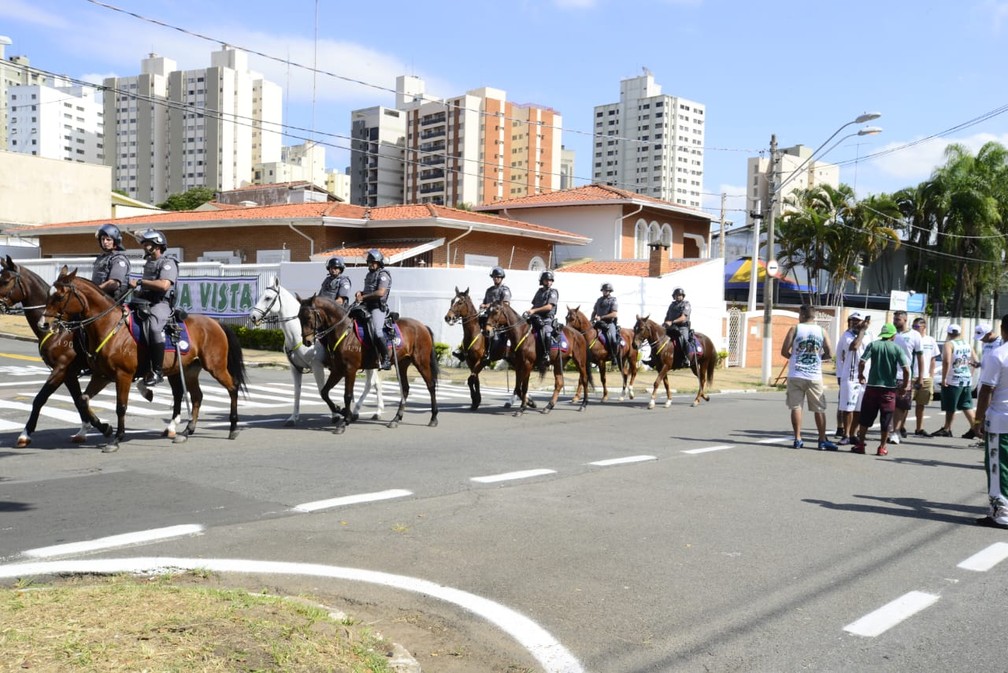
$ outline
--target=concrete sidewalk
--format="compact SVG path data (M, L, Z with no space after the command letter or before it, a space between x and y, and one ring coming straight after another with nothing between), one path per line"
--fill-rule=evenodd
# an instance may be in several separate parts
M745 391L774 389L761 385L761 368L733 368L718 368L710 392ZM20 315L0 315L0 336L23 340L36 341L35 337L25 318ZM247 349L242 352L248 367L274 367L286 369L288 364L285 356L282 352ZM482 387L509 388L514 385L514 372L498 363L498 369L481 371L480 378ZM440 381L465 385L469 375L468 368L460 367L457 360L451 358L451 364L442 364L440 371ZM693 393L696 389L695 377L687 370L679 370L669 376L670 386L678 393ZM642 367L634 386L636 395L650 393L656 375L649 368ZM553 383L551 374L541 380L537 374L533 374L529 387L535 390L552 389ZM618 396L621 381L618 375L610 371L607 376L611 396ZM598 371L593 373L596 395L600 395L602 389ZM565 377L568 388L576 382L576 376L569 372ZM827 376L827 385L833 380Z

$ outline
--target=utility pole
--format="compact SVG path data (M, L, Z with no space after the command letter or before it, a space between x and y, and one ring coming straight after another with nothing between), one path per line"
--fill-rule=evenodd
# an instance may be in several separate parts
M725 239L726 217L726 202L727 194L722 191L721 198L720 225L720 242L722 262L726 261L726 243Z
M770 273L771 261L775 259L774 218L778 187L777 180L778 167L777 140L774 133L771 137L770 150L770 159L768 164L767 181L768 186L767 195L763 216L767 229L766 260L766 274L764 284L763 355L762 360L762 380L764 385L768 385L770 381L773 357L772 318L775 279Z

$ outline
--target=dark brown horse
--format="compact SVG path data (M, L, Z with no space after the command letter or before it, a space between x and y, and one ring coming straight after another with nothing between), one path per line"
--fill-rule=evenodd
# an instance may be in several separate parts
M444 319L447 324L451 325L461 322L463 330L463 342L462 347L465 354L465 361L471 372L467 380L472 400L472 409L477 409L481 402L479 374L485 366L484 355L489 342L480 325L480 317L467 289L461 292L456 286L455 296ZM504 359L508 345L504 339L498 339L494 349L490 356L489 361Z
M668 379L669 372L675 369L677 341L666 334L664 327L644 316L637 316L633 332L635 344L638 348L644 341L648 342L652 355L656 354L661 364L654 384L648 409L654 409L659 384L664 383L667 400L664 407L668 408L671 404L671 392ZM701 399L708 401L707 387L712 384L718 359L718 355L711 339L700 332L695 332L695 336L702 346L702 354L692 353L688 360L690 369L698 379L699 389L691 406L697 406Z
M44 363L52 370L33 400L29 418L15 445L22 449L31 445L31 434L35 431L41 410L50 397L61 385L65 385L81 418L81 429L70 438L73 443L81 443L85 441L88 425L92 426L106 436L112 435L112 427L98 419L91 411L87 402L89 398L82 395L79 378L82 371L86 366L86 359L75 351L73 332L63 329L44 333L38 325L51 287L40 277L29 269L17 265L9 255L4 260L0 260L0 312L11 313L19 303L29 325L39 342L39 353ZM100 389L109 382L99 377Z
M345 380L343 416L338 419L336 433L345 431L346 423L357 420L357 415L352 410L354 386L357 372L362 369L376 369L379 365L373 347L363 348L355 333L355 322L350 313L330 299L313 295L308 300L297 297L300 303L299 319L305 344L310 346L316 339L325 347L326 365L331 372L324 386L323 396L341 379ZM410 388L407 372L408 365L412 364L420 374L428 389L431 402L431 416L428 427L436 427L438 413L436 386L439 369L431 330L420 321L408 318L399 318L395 321L402 339L393 347L393 358L402 394L397 412L387 427L396 428L402 419Z
M130 384L138 375L138 363L146 361L146 347L135 342L128 328L129 310L118 304L88 280L79 278L64 266L52 287L40 324L44 330L59 322L69 329L82 330L92 351L87 353L88 362L95 374L116 383L117 432L103 450L115 452L124 436L125 420ZM235 439L238 434L237 400L239 391L246 391L246 374L242 350L234 331L207 316L191 315L184 320L188 332L189 350L181 356L186 386L192 402L191 418L184 431L187 436L195 431L202 399L198 373L204 369L227 390L230 396L229 439ZM178 358L173 348L165 351L164 372L168 377L174 394L180 396L182 383Z
M598 366L603 389L602 402L608 401L606 370L610 357L609 351L599 336L599 332L584 313L580 311L580 306L571 308L569 305L565 322L570 328L578 331L585 337L589 362L595 362ZM638 370L638 350L634 343L633 332L630 328L620 328L619 333L624 343L619 348L619 369L622 379L622 386L619 401L623 401L625 397L634 398L633 386ZM574 395L576 400L582 392L580 386Z
M513 414L520 415L528 408L528 385L531 374L537 367L538 356L536 342L539 338L525 319L508 305L497 303L487 308L486 331L496 331L500 337L508 339L512 345L506 358L516 372L515 394L521 401L521 408ZM561 327L569 345L569 355L565 355L559 348L551 348L548 361L554 372L554 389L551 400L543 409L542 413L549 413L555 406L564 383L563 368L567 361L573 362L578 370L578 387L587 391L593 384L587 362L586 343L584 337L574 329ZM583 411L589 401L586 393L581 399L579 411ZM545 377L546 369L540 369L540 374Z

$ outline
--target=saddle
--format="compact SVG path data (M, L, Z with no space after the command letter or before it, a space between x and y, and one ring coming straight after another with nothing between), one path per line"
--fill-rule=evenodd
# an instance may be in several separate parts
M356 337L363 346L371 346L371 337L369 327L369 319L361 320L354 316L353 323L353 330ZM387 342L390 346L393 345L397 348L401 346L402 342L402 334L397 324L387 319L383 329Z
M184 321L187 313L177 308L165 328L165 350L174 352L177 348L181 353L188 353L191 347L188 328ZM137 345L146 345L141 323L136 318L132 309L127 314L127 324L130 334Z

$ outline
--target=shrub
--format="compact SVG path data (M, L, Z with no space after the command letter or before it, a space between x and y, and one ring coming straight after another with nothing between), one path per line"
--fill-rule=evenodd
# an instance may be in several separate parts
M257 328L251 328L243 326L238 326L233 328L238 337L239 341L243 348L257 350L278 351L283 351L284 343L284 336L282 330L277 329Z

